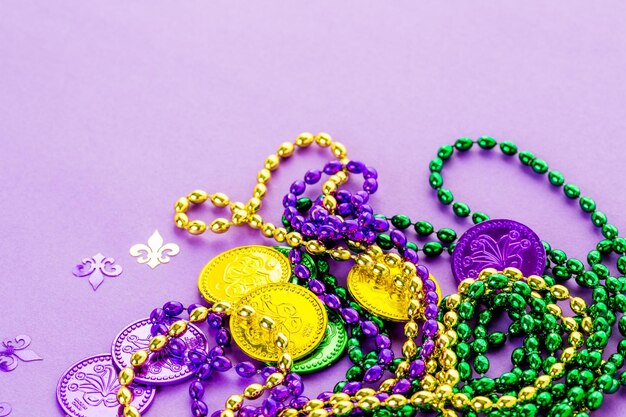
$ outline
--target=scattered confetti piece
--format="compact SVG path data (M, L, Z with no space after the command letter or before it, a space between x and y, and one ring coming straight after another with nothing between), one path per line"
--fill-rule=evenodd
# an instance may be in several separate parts
M110 277L118 277L123 271L122 266L115 264L115 259L106 257L100 253L99 253L90 258L83 259L81 264L76 265L73 270L73 274L78 277L82 277L89 276L89 281L94 291L102 284L105 276Z
M32 350L26 349L31 344L31 338L26 335L19 335L13 339L9 338L5 339L0 345L0 371L7 372L13 371L17 366L20 361L24 362L39 361L43 359ZM0 412L5 409L0 408ZM1 413L0 417L4 415Z
M142 264L146 264L153 269L158 265L168 263L171 256L175 256L181 251L178 245L174 243L170 243L164 244L164 240L157 229L148 240L147 245L142 243L133 245L130 249L130 254L133 256L138 258L137 261Z

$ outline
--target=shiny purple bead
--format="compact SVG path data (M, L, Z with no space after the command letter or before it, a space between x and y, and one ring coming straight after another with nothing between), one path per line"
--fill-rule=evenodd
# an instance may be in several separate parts
M309 281L309 289L314 293L318 295L322 294L325 292L325 288L324 284L320 281L316 279L313 279Z
M340 161L336 160L335 161L331 161L329 162L325 165L323 170L325 174L330 175L336 174L338 172L343 168L343 166Z
M431 337L435 335L436 335L438 328L437 320L431 319L424 321L423 330L424 334Z
M213 358L219 356L224 356L224 349L220 346L215 346L209 350L209 352L208 356L211 358Z
M428 304L425 309L424 314L427 319L435 319L438 313L438 309L436 304Z
M390 229L389 228L389 223L386 219L376 218L375 219L372 225L373 229L378 232L385 232Z
M419 377L423 375L425 371L425 362L421 359L417 359L412 362L411 363L409 367L409 375L411 378L415 378Z
M290 192L296 196L303 194L306 188L306 185L304 181L300 180L297 180L292 183L290 188Z
M367 203L369 200L369 198L370 194L365 191L358 191L354 194L358 196L359 196L363 199L363 203Z
M362 385L360 382L356 381L351 381L346 384L342 390L342 392L343 392L349 395L353 395L360 389L361 389Z
M260 413L259 408L254 406L248 405L244 405L239 411L239 417L257 417Z
M429 271L427 267L423 265L417 265L417 273L422 280L424 280L428 279L429 275Z
M359 315L357 311L351 308L344 308L340 310L341 315L346 322L347 324L351 324L356 323L359 319Z
M207 319L207 322L211 328L220 328L222 325L222 317L219 315L214 313L210 313Z
M341 305L341 301L337 295L333 294L329 294L324 297L324 302L328 308L335 310L338 309Z
M366 370L366 371L363 377L363 380L367 382L373 382L377 381L382 377L383 373L383 371L382 367L378 365L375 365Z
M305 183L311 185L316 184L321 178L322 173L320 170L316 169L311 169L305 174L304 179Z
M190 384L189 389L189 394L191 398L195 400L203 397L205 389L204 388L203 384L199 381L194 381Z
M332 396L335 393L328 391L327 391L320 393L317 397L317 399L324 401L328 401Z
M381 349L378 356L378 360L379 364L383 365L387 365L392 362L394 358L394 354L392 350L385 348L386 349Z
M328 211L325 209L321 207L317 206L311 210L311 219L315 222L321 222L326 220L328 216Z
M389 337L385 335L381 334L377 335L375 340L376 344L376 346L380 349L386 349L391 347L391 341Z
M261 376L263 380L265 380L273 373L277 372L277 368L272 366L266 366L268 367L264 367L261 371Z
M297 263L301 262L302 258L302 253L297 249L291 249L289 252L289 260L293 263Z
M278 405L276 401L271 398L267 398L263 401L262 406L262 413L264 417L274 417L277 415L278 409Z
M298 278L303 279L308 279L311 275L310 271L305 265L301 264L297 264L294 269L294 273Z
M363 172L363 176L365 179L374 178L372 179L377 179L378 177L378 173L376 169L372 167L366 167L364 171Z
M346 216L352 213L352 207L350 204L346 203L342 203L337 206L337 210L338 214L342 216Z
M178 315L182 313L185 309L181 302L174 301L169 301L162 307L165 312L169 317L173 317Z
M378 328L374 322L367 320L361 323L361 328L363 332L363 334L369 337L377 336L378 332Z
M295 215L291 220L291 224L294 229L297 230L301 229L301 228L305 221L303 216L299 215Z
M402 394L408 391L411 387L411 382L404 378L397 381L393 389L394 394Z
M201 349L193 349L188 353L188 357L191 363L197 365L199 365L205 363L208 354Z
M428 291L426 294L425 299L427 303L436 305L438 301L439 296L438 296L437 292L433 290L434 291Z
M287 208L288 207L293 207L296 205L297 197L296 195L292 193L287 193L283 198L283 207Z
M316 231L315 225L309 222L305 222L302 226L300 232L305 236L311 237L315 235Z
M257 372L256 366L252 363L248 361L243 361L236 365L235 368L237 374L242 377L247 378L254 376Z
M159 324L163 322L166 318L166 314L164 310L160 308L156 308L151 312L150 317L150 321L155 324Z
M222 328L217 332L216 337L216 341L218 345L225 346L229 345L231 340L231 336L230 332L226 329Z
M374 217L371 213L365 212L360 215L358 219L358 223L362 226L368 226L374 221Z
M290 406L297 409L303 408L308 402L309 398L305 396L297 396L290 401Z
M377 398L382 402L386 401L389 397L390 396L388 393L384 392L380 392L376 394L375 393L376 398Z
M220 417L221 414L223 410L219 409L215 411L211 414L211 417Z
M367 178L369 179L366 179L363 185L363 189L367 192L371 194L375 193L376 192L378 188L378 184L376 179L372 178Z
M304 385L302 381L298 379L294 379L294 380L288 382L287 385L287 389L290 394L296 396L298 396L302 394L304 390Z
M195 309L199 307L203 307L203 305L198 303L192 303L194 304L190 304L187 308L187 312L190 313Z
M423 285L426 291L436 291L436 286L433 280L427 278L423 280Z
M343 222L342 223L339 228L339 231L344 234L351 234L359 230L359 226L357 222L354 220L347 220Z
M219 372L224 372L228 370L232 367L232 362L227 357L223 356L217 356L212 359L211 364L212 367Z
M275 400L281 402L283 402L289 397L290 393L287 388L283 385L279 385L271 389L271 397Z
M208 406L203 401L199 400L194 400L192 404L192 412L194 416L195 417L204 417L208 415Z
M365 168L365 166L362 162L356 161L349 161L346 166L346 169L351 173L358 174L362 173Z
M173 338L175 339L171 339L167 346L167 351L173 356L177 357L181 357L184 355L185 351L187 348L186 343L181 340L177 338Z
M429 340L425 340L422 344L422 348L421 352L422 356L426 358L426 357L430 356L433 352L435 347L435 342L431 339L427 339Z
M206 363L202 365L201 365L199 369L196 371L196 375L200 380L205 381L209 379L211 377L212 373L212 369L210 365L211 364Z
M168 330L168 327L164 324L160 323L162 324L153 324L151 327L151 332L152 336L161 335L167 334Z
M418 262L418 255L416 251L414 249L410 248L405 248L403 252L403 256L407 261L412 263L415 264Z
M350 200L352 196L352 194L347 190L343 189L336 192L335 197L336 198L338 202L346 202Z
M401 231L396 229L392 231L391 230L390 236L392 241L395 245L399 247L403 247L406 245L407 241L406 235Z

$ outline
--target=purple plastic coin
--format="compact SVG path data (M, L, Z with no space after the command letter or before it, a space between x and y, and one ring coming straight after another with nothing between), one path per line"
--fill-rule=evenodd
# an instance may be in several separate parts
M455 277L459 282L466 278L476 278L482 269L491 267L501 271L507 267L514 267L522 271L525 276L534 275L542 275L546 265L546 253L543 245L536 233L526 226L516 221L504 219L495 219L482 222L472 227L462 235L453 251L452 270Z
M192 377L193 373L189 366L189 360L184 352L176 356L168 347L159 352L151 353L147 362L141 368L136 369L135 380L140 383L151 385L165 385L177 383ZM129 324L114 340L112 347L112 353L114 364L121 369L129 365L132 354L139 349L147 349L152 336L151 332L152 322L148 318ZM185 334L179 338L185 345L185 351L198 348L207 351L207 339L197 326L190 324Z
M121 409L116 397L117 392L120 387L117 377L117 370L113 364L111 354L101 354L88 357L77 363L65 372L60 379L57 386L57 400L66 415L70 417L107 417L122 416ZM155 387L136 384L132 384L128 387L132 390L134 399L131 404L142 413L150 407L155 395Z

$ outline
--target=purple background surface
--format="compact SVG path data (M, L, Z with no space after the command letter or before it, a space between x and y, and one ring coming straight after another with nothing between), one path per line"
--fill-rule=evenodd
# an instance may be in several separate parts
M580 1L554 2L382 2L360 1L330 2L214 2L4 1L0 5L0 200L4 205L1 228L0 339L26 333L34 339L31 346L45 361L20 364L12 373L0 373L0 400L12 403L14 417L59 415L53 390L63 370L84 357L107 351L117 331L169 299L197 302L196 278L203 264L218 252L236 245L267 242L257 234L244 230L193 238L172 228L172 202L194 188L223 191L238 200L247 199L263 158L302 131L327 131L348 147L349 155L379 168L381 189L372 202L379 212L398 213L465 230L469 223L454 220L447 209L440 208L427 184L427 164L439 146L462 136L491 135L535 152L593 197L618 227L625 227L623 180L626 79L625 3L612 0L593 5ZM511 217L528 224L544 238L571 255L584 256L600 236L574 204L564 204L561 194L517 164L509 168L500 156L473 153L451 163L445 181L459 199L496 217ZM281 197L292 178L301 177L306 169L320 165L328 154L309 150L307 156L288 163L272 183L263 214L278 220ZM131 244L145 243L155 229L181 247L181 254L152 271L127 254ZM100 251L125 267L122 276L105 280L97 292L70 272L75 263ZM148 416L189 415L186 385L161 389ZM207 393L212 410L222 405L227 394L241 391L242 384L231 377L212 382ZM338 366L306 381L309 395L328 388L346 371L346 359ZM429 264L447 294L454 286L447 259ZM623 392L604 402L603 414L625 416Z

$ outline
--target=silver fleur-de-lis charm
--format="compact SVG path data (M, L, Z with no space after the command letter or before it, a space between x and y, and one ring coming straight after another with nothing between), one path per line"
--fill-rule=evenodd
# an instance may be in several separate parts
M78 277L82 277L89 276L89 281L94 291L102 284L105 276L110 277L118 277L122 272L122 266L115 264L114 258L106 257L100 253L99 253L90 258L84 258L81 262L83 263L76 265L73 269L73 274Z
M147 244L135 244L130 249L130 254L135 257L137 257L137 263L146 264L153 269L158 265L168 263L171 256L175 256L181 251L178 245L174 243L170 243L164 244L164 240L157 229L148 240Z

